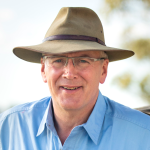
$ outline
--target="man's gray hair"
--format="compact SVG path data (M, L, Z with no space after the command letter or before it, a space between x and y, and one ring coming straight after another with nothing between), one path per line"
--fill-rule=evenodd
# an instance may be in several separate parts
M108 56L105 51L100 51L100 57L108 58Z

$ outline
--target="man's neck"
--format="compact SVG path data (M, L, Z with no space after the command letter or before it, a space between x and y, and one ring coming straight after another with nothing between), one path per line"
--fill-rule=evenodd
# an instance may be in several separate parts
M70 134L73 128L86 122L88 119L93 109L94 105L90 108L87 108L83 110L71 111L66 111L60 112L54 109L54 124L58 135L62 144L63 145L65 141Z

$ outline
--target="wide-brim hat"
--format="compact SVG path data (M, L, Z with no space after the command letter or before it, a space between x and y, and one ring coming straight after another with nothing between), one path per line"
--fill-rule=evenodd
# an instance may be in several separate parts
M31 62L40 63L40 59L42 56L42 54L59 54L75 52L91 50L105 51L107 54L110 62L127 58L135 54L134 53L134 52L130 50L121 49L109 47L105 45L104 34L103 28L100 20L96 13L92 10L88 8L78 7L63 7L59 12L55 19L48 30L42 43L38 45L28 46L24 46L16 47L13 49L13 53L18 57L24 60Z

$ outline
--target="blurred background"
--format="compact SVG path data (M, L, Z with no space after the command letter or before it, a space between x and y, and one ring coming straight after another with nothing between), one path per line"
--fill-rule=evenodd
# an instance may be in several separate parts
M4 1L0 0L0 113L9 108L18 104L34 101L50 95L47 84L43 83L40 72L40 64L29 63L20 59L13 55L12 49L17 46L25 46L39 44L41 43L48 29L61 7L87 7L93 9L99 16L103 25L106 45L112 47L130 49L135 51L136 55L128 59L110 63L107 78L105 83L99 86L101 92L104 95L115 101L132 108L144 107L150 105L150 0L78 0L74 1L68 0L54 0L56 1L48 0L30 0L22 1L18 0Z

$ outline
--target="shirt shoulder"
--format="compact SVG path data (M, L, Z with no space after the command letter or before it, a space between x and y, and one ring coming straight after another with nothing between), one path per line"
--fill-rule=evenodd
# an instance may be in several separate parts
M134 124L135 126L139 126L139 127L150 131L150 125L149 127L150 121L150 116L147 115L137 110L129 108L130 107L125 106L114 101L104 96L104 98L106 102L107 106L106 115L111 116L109 117L115 118L126 121L127 122Z
M46 109L49 103L50 97L46 97L44 98L43 99L31 102L18 105L11 108L7 110L0 114L0 123L4 121L6 118L12 114L21 112L26 111L31 111L31 113L33 109L34 110L36 108L43 108L45 107Z

